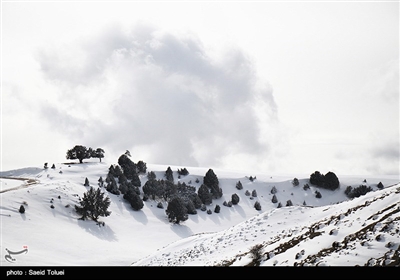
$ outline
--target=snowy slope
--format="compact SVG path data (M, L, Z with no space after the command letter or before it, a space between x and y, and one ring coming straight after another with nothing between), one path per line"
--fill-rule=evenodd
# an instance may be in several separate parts
M152 255L132 265L142 265L181 266L185 265L240 266L254 265L250 249L254 246L260 244L262 259L258 265L265 266L326 265L332 266L357 265L400 265L400 254L399 250L400 240L400 184L375 193L369 193L363 197L333 205L313 208L300 206L293 206L270 210L262 213L226 230L217 233L196 235L176 242Z
M295 261L299 263L335 241L343 239L350 230L355 231L362 227L362 223L375 221L367 218L399 199L394 187L387 187L400 181L394 176L355 177L338 175L342 187L337 191L321 190L322 199L314 196L315 186L306 191L302 187L308 181L309 173L298 177L301 185L294 187L291 182L294 176L273 176L269 174L243 174L239 172L213 169L219 180L224 195L206 208L213 210L216 204L221 205L221 212L209 214L199 210L197 215L189 215L189 219L179 225L169 223L164 209L156 208L157 201L148 200L141 211L133 211L130 206L122 197L111 194L104 190L111 199L110 216L99 218L106 223L102 227L91 221L81 221L73 209L88 188L83 185L86 176L92 186L97 188L97 179L106 177L110 163L91 161L81 164L56 164L56 169L35 167L1 172L1 213L1 251L6 254L6 249L15 252L28 249L26 253L14 255L15 262L0 258L0 265L15 266L87 266L170 265L247 265L250 259L247 253L254 244L264 244L263 251L268 252L291 238L307 233L310 226L316 223L324 224L325 219L337 215L386 193L390 194L383 200L379 200L364 208L352 214L352 225L344 219L339 221L337 233L325 238L315 238L301 246L293 248L262 262L262 265L293 265ZM347 262L340 258L336 260L334 256L324 258L328 264L353 265L362 262L367 258L379 258L384 249L376 244L399 243L399 233L393 235L385 234L383 241L364 244L364 259L352 258ZM190 174L178 179L177 169L185 166L171 166L176 183L179 179L198 188L208 168L186 167ZM344 194L345 187L349 185L357 186L363 183L364 178L375 191L360 198L349 201ZM168 166L147 164L147 171L154 171L160 180ZM284 207L290 198L294 206L277 208L277 203L271 203L273 185L279 191L275 194ZM224 201L229 201L233 192L240 196L240 203L229 208L222 205ZM293 256L304 248L306 253L297 261ZM329 232L335 225L327 223L321 231ZM257 192L257 197L244 195L246 190ZM255 201L259 201L263 208L258 212L254 207ZM376 185L380 181L388 188L377 190ZM20 205L24 205L27 210L23 215L18 212ZM243 185L243 190L237 190L235 186L239 180ZM148 176L140 175L143 186ZM250 181L247 176L257 176L256 180ZM304 201L315 208L302 206ZM393 215L394 223L399 223Z

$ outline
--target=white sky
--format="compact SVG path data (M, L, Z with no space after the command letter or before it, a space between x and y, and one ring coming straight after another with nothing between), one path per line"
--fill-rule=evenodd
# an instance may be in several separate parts
M64 161L66 150L77 144L105 149L107 158L111 162L128 148L136 161L187 166L195 165L270 173L305 173L334 171L338 174L399 174L399 2L252 2L206 1L144 2L66 2L28 2L2 1L2 20L1 152L2 170Z

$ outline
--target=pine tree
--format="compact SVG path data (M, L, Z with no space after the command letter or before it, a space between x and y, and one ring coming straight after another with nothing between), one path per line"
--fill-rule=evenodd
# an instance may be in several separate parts
M217 204L215 207L214 212L216 213L220 213L220 206Z
M277 190L275 186L273 186L271 190L271 194L276 194L277 192Z
M124 154L120 156L118 160L118 163L121 167L123 172L127 179L132 180L136 175L137 177L137 167L135 163L131 161L127 155L125 154ZM118 174L117 176L119 176Z
M204 184L203 184L199 187L198 191L198 195L202 202L204 204L208 205L212 203L212 197L208 187Z
M166 213L170 222L177 224L188 219L188 216L187 209L184 204L183 200L179 197L174 197L168 204L166 211Z
M256 190L253 190L252 193L252 197L257 197L257 193Z
M174 182L174 181L173 173L170 167L168 167L165 173L165 176L168 181L173 182Z
M236 184L236 188L239 190L243 189L243 186L241 182L239 180Z
M22 204L19 209L19 213L23 214L24 212L25 214L25 208Z
M123 198L129 202L134 210L137 211L143 208L144 204L143 201L137 193L133 188L128 188L128 191L124 194Z
M147 168L146 163L141 160L142 161L138 161L137 166L138 172L141 173L145 174L147 170Z
M203 179L203 184L205 185L209 188L213 199L217 199L221 197L222 197L222 190L219 186L219 182L218 178L212 169L209 169Z
M86 176L84 186L88 187L90 185L89 182L88 178Z
M272 198L272 203L277 203L278 201L276 195L274 194Z
M154 171L151 171L147 173L147 179L150 180L155 180L156 179L156 175Z
M254 208L257 210L261 210L261 203L260 205L259 201L256 201L254 205Z
M95 221L97 221L99 216L108 216L112 213L107 210L111 202L109 197L104 197L104 193L100 191L99 187L96 191L92 186L88 191L84 193L84 197L80 201L80 206L75 205L75 209L78 214L83 216L79 219L85 220L86 218L90 218Z
M233 205L234 205L238 204L240 200L238 195L235 193L233 195L232 193L231 200Z
M197 211L194 204L192 200L188 199L185 205L185 206L187 209L187 213L193 215L197 214Z
M98 183L99 187L103 187L104 186L104 182L102 177L101 175L98 181Z

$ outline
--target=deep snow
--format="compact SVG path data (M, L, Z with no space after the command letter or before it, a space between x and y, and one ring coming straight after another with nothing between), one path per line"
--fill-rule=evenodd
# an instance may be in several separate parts
M368 217L390 204L399 203L399 194L394 192L400 180L397 176L346 176L339 174L340 189L333 191L320 189L323 198L317 199L314 194L316 187L310 184L310 190L305 191L302 186L308 182L309 174L297 175L301 185L294 187L291 182L295 176L275 176L271 174L246 174L235 171L213 169L219 180L224 195L206 208L213 211L216 204L221 205L221 212L209 214L198 209L198 215L190 215L188 220L176 225L169 222L165 213L166 203L163 210L156 207L158 201L147 200L142 210L134 212L124 198L112 194L103 189L111 199L110 216L100 218L106 226L99 226L93 221L81 221L73 209L88 188L83 185L87 176L92 187L98 187L97 182L101 175L105 180L110 165L115 163L88 161L82 164L56 164L56 169L33 167L1 172L1 252L6 255L6 249L16 252L28 248L27 253L15 255L13 263L1 256L0 264L10 266L79 266L180 265L217 265L228 264L241 266L248 264L251 259L248 253L250 247L260 243L264 244L264 253L272 250L283 242L306 233L313 224L320 223L325 233L336 228L336 234L325 234L312 239L264 261L261 265L286 265L291 266L326 247L330 247L334 240L340 240L369 221ZM398 233L384 235L385 241L369 241L368 245L357 245L357 254L332 255L320 260L318 264L333 265L361 265L371 258L378 258L386 252L384 245L391 241L397 249L400 242ZM171 166L175 179L199 187L208 168L199 168L183 166ZM357 211L347 220L341 220L337 225L321 222L385 193L391 193L384 199L375 201L370 207L364 207L364 212ZM347 185L357 186L365 183L375 190L362 197L349 201L343 192ZM147 164L147 171L155 171L158 179L162 178L168 166ZM222 205L224 201L229 201L233 192L240 196L239 204L228 207ZM284 207L277 208L277 203L272 203L271 189L274 185L278 191L275 195ZM176 170L187 167L190 174L179 179ZM245 196L245 190L257 191L257 197ZM255 201L260 201L262 208L259 212L254 207ZM26 210L23 215L18 212L20 205L25 205ZM239 180L243 185L243 190L237 190L235 186ZM306 252L298 260L294 256L302 250ZM143 185L148 177L144 174L139 176ZM376 186L381 181L386 189L378 190ZM285 207L289 198L295 206ZM23 178L26 180L10 180L3 177ZM256 176L257 180L250 181L247 176ZM304 200L308 206L303 206Z

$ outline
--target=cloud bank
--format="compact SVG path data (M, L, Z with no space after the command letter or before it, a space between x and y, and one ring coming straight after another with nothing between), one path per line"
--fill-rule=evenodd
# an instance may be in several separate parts
M112 27L95 36L78 40L75 44L42 49L36 55L45 79L58 88L54 102L42 103L41 115L67 137L78 143L94 147L102 147L112 152L120 153L128 149L136 160L140 159L154 163L195 166L235 166L239 160L257 163L268 155L273 140L274 128L278 122L277 109L271 86L258 78L252 61L243 51L234 48L227 50L222 57L213 58L198 38L192 35L177 35L162 32L150 26L140 25L125 33L119 27Z

